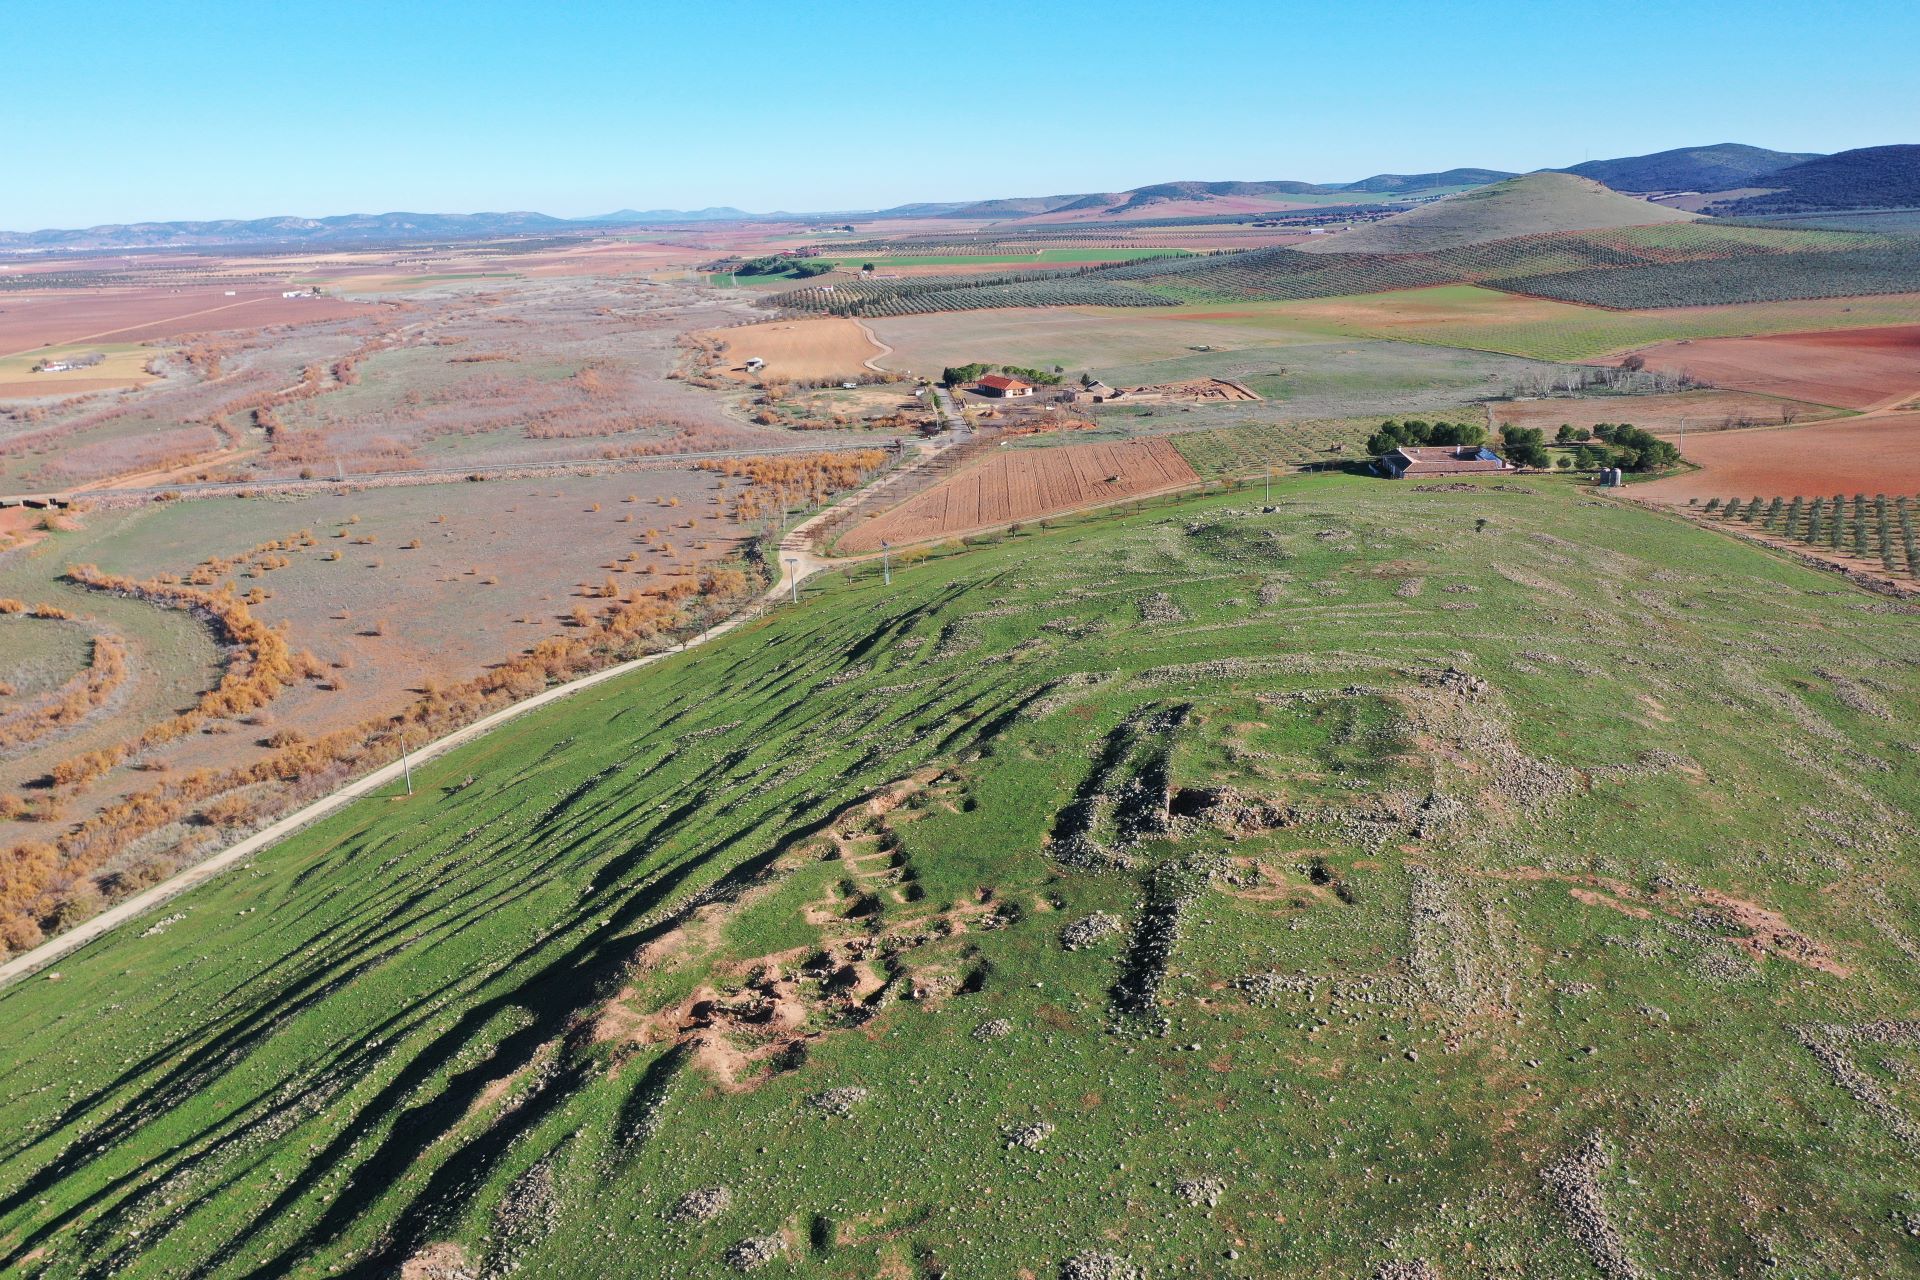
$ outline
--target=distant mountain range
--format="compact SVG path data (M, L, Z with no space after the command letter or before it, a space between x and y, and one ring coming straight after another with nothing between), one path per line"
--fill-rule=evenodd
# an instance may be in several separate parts
M667 209L641 210L625 209L602 215L574 220L581 223L622 224L634 224L654 222L675 222L736 221L754 219L757 215L729 206L721 206L689 211Z
M1712 209L1716 214L1743 216L1747 215L1850 211L1865 208L1920 208L1920 145L1892 145L1853 150L1794 164L1764 176L1750 185L1772 189L1769 194L1745 197Z
M1819 158L1817 153L1785 153L1742 144L1726 143L1707 146L1677 149L1641 156L1587 162L1559 170L1595 180L1619 192L1634 193L1692 191L1716 192L1767 184L1756 181L1766 175L1798 163Z
M223 246L276 243L319 244L401 240L453 239L549 232L577 227L579 223L534 212L435 214L398 212L382 214L348 214L314 219L286 216L247 220L184 221L105 225L81 229L53 229L28 232L0 232L0 249L131 249L214 245Z
M87 228L0 233L0 252L367 244L588 232L618 225L661 225L759 221L832 221L925 218L1007 221L1082 222L1158 217L1259 214L1293 206L1372 202L1419 193L1489 186L1517 175L1479 167L1415 174L1379 174L1350 183L1324 184L1290 180L1159 183L1121 191L953 202L913 203L876 211L753 214L736 208L621 210L595 217L567 219L526 211L461 214L396 213L106 225ZM1573 174L1631 195L1665 192L1729 193L1717 203L1697 199L1710 213L1747 215L1920 207L1920 145L1868 147L1826 156L1723 143L1585 163L1549 172Z
M869 214L873 218L909 218L1000 219L1083 213L1089 221L1103 217L1120 217L1156 206L1172 204L1197 204L1227 200L1268 201L1277 206L1287 203L1290 197L1310 196L1392 194L1449 187L1482 185L1515 176L1510 172L1474 168L1424 174L1382 174L1347 184L1322 184L1293 180L1245 181L1183 181L1154 184L1117 192L1065 194L968 202L907 204Z

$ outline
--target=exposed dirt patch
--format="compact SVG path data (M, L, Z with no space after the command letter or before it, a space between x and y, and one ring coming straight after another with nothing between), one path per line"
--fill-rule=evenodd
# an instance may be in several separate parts
M851 379L870 371L865 361L886 353L886 349L874 342L867 328L854 319L829 317L772 322L708 331L699 336L727 343L720 372L742 382L758 382L763 376L801 379L843 377ZM752 357L766 362L764 371L749 371L744 363Z
M823 1034L864 1025L897 998L933 1005L968 989L957 966L922 949L967 932L968 922L999 911L988 898L925 914L900 914L914 902L893 829L920 816L915 800L938 805L951 788L937 768L926 768L885 786L836 814L820 837L785 856L748 890L686 911L680 924L642 948L633 961L634 980L601 1010L594 1024L595 1040L679 1046L695 1066L726 1090L745 1091L756 1087ZM688 994L665 1007L648 1008L645 990L648 976L713 955L724 947L724 925L794 871L824 860L836 863L838 874L826 895L802 907L803 920L817 932L818 943L725 963Z

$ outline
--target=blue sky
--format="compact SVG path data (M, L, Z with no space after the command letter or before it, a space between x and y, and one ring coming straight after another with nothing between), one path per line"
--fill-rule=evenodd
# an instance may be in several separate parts
M1920 47L1920 4L1842 3L1436 3L1396 0L1163 4L1042 0L917 7L893 2L513 3L95 3L78 8L17 0L6 7L10 49L0 113L15 144L0 189L0 229L121 221L409 210L534 209L570 217L625 207L860 208L903 202L1113 189L1182 178L1340 180L1469 164L1521 170L1722 140L1807 151L1920 140L1920 104L1903 51Z

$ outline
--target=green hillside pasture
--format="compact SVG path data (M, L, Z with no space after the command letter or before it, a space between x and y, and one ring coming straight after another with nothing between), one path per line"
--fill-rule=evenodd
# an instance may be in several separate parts
M1392 1261L1585 1280L1600 1213L1638 1274L1910 1274L1914 1119L1900 1083L1920 1062L1905 1023L1919 1006L1913 964L1920 638L1882 599L1718 534L1540 481L1454 492L1335 476L1286 482L1269 516L1235 493L1075 521L897 568L891 589L868 569L707 648L581 695L416 771L417 795L370 798L0 996L0 1266L19 1276L393 1276L410 1256L493 1274L711 1276L770 1253L778 1275L1053 1275L1083 1250L1116 1255L1147 1274L1365 1276Z

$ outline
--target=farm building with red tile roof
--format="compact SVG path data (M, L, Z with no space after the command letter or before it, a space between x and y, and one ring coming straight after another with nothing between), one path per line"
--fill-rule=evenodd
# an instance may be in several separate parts
M1463 446L1399 446L1382 456L1379 466L1391 478L1416 478L1429 476L1502 472L1510 469L1510 464L1486 446L1467 445Z

